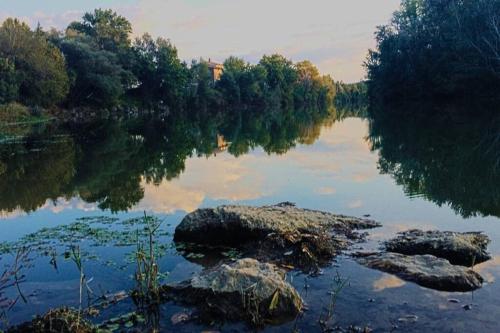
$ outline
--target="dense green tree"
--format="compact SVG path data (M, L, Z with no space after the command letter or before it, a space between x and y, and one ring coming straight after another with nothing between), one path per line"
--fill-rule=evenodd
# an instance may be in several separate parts
M217 83L217 87L221 92L227 104L241 104L250 106L254 106L258 105L263 106L267 103L266 99L269 95L269 85L267 81L267 72L264 66L259 64L255 65L251 65L240 58L230 56L224 63L224 70L220 80Z
M242 103L242 92L246 87L245 85L247 77L249 74L250 65L243 60L243 59L232 56L224 61L224 70L220 79L217 83L217 87L225 97L226 102L232 105Z
M48 106L56 104L63 100L68 93L69 83L64 57L61 53L55 46L48 42L46 35L39 29L33 31L25 24L20 22L16 19L6 19L0 28L0 58L8 60L14 66L19 84L19 100L30 105L37 105Z
M190 69L189 88L189 103L192 108L200 108L205 110L212 105L220 103L220 96L214 85L213 77L209 69L208 64L205 60L201 59L200 61L193 60Z
M134 73L139 81L137 90L140 97L151 103L160 103L172 106L178 105L183 99L185 94L189 74L186 64L179 59L177 49L172 45L170 41L160 38L153 40L150 35L146 34L136 40L133 47L135 55L135 60Z
M271 89L281 88L285 92L289 91L290 87L296 82L297 78L297 73L293 65L293 62L278 54L274 54L270 56L265 55L260 61L259 64L263 66L266 70L267 74L267 80Z
M336 91L334 80L329 76L321 76L318 69L309 61L303 61L296 64L296 68L298 77L298 82L296 86L294 94L295 98L295 103L303 107L326 109L333 105L333 101L335 97Z
M403 0L399 11L394 14L390 24L380 27L376 33L377 49L370 52L367 63L370 92L371 96L393 101L409 98L436 97L449 98L477 96L498 97L500 82L500 0L480 0L474 1L452 0L437 1L433 0Z
M292 62L281 55L275 54L270 56L265 55L260 61L259 63L266 71L267 82L271 93L271 98L274 102L279 101L286 105L291 105L293 88L297 80L297 72Z
M15 66L13 62L7 58L0 58L0 104L8 103L14 101L18 98L20 84L18 75L15 69Z
M120 65L116 55L111 52L97 49L90 40L84 37L75 37L77 38L66 39L61 42L61 48L66 58L72 82L70 94L68 101L68 105L84 105L100 107L108 107L117 105L125 91L124 86L127 79L127 73Z
M130 35L132 32L132 27L130 22L124 17L111 10L96 9L93 13L85 13L81 22L73 22L68 26L68 30L80 33L88 36L92 38L101 50L105 50L113 52L117 52L121 48L126 48L130 46Z
M357 109L366 108L368 105L368 88L366 82L361 82L350 84L346 84L342 82L336 82L336 90L335 105L340 108Z
M34 32L25 24L12 19L5 21L0 33L0 104L16 100L26 104L47 106L57 104L67 107L89 107L107 109L118 107L134 110L145 108L149 110L174 110L180 112L199 109L215 115L222 110L248 109L258 107L276 112L298 107L313 111L330 109L336 92L334 83L330 76L321 76L316 68L309 62L295 63L278 54L263 57L258 64L252 65L237 57L229 57L224 63L222 76L215 81L207 62L203 60L195 61L189 66L180 60L175 46L168 40L161 38L153 39L148 33L131 43L130 38L132 29L129 21L111 10L96 9L93 13L86 13L80 22L72 22L63 33L56 30L44 31L39 27ZM192 113L197 117L201 113Z

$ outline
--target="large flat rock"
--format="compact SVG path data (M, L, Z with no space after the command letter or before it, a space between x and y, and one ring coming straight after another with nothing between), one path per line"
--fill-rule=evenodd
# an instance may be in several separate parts
M283 203L277 205L260 207L231 205L213 208L199 209L187 215L176 228L174 238L175 242L187 242L220 246L231 246L244 249L245 255L265 261L280 262L305 269L330 262L333 257L340 251L346 249L352 242L361 240L363 235L355 230L371 228L379 226L377 222L371 220L345 216L315 210L301 209L290 203Z
M388 252L395 252L408 255L417 255L430 254L442 258L447 259L453 264L461 265L469 267L488 260L491 258L487 251L487 246L490 241L487 236L479 232L468 232L464 233L445 231L432 231L410 230L401 233L395 238L386 242L385 246Z
M263 263L253 259L245 258L230 264L222 264L216 267L206 270L187 281L177 284L163 286L163 292L167 295L182 303L193 304L200 310L201 316L208 319L217 318L236 320L244 320L256 324L260 324L265 322L278 323L293 319L302 311L303 301L297 292L284 278L284 272L273 264Z
M460 291L462 292L475 290L482 286L483 279L479 274L468 268L462 266L452 265L448 260L436 257L432 255L413 255L411 256L398 253L387 252L363 255L358 254L357 261L365 266L396 275L404 280L411 281L428 288L444 291Z

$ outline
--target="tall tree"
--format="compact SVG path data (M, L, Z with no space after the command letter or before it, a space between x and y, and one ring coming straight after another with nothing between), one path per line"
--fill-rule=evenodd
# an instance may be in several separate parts
M0 104L8 103L14 101L18 98L20 84L18 75L16 72L15 67L13 62L7 58L0 58Z
M19 82L19 99L26 104L48 106L59 103L64 99L68 92L69 84L64 57L58 49L48 41L46 35L39 29L33 31L24 23L19 22L18 20L9 18L4 22L0 28L0 58L7 59L14 67L18 76Z
M100 49L115 52L122 48L126 48L130 46L130 35L132 31L131 23L124 17L111 10L95 9L93 13L85 13L81 22L73 22L68 26L68 30L72 30L91 37L96 42Z
M379 28L376 34L377 49L370 51L367 63L370 94L389 100L429 97L451 98L467 96L498 96L500 80L500 0L480 0L474 1L452 0L439 1L431 0L403 0L399 11L395 13L390 23Z
M61 44L61 48L67 60L72 83L68 104L73 106L83 105L101 107L111 107L119 104L122 97L125 91L124 85L127 80L127 73L120 65L116 55L114 53L96 48L93 43L86 37L78 37L63 40Z
M137 78L139 83L138 89L141 97L147 100L163 103L172 106L181 102L185 94L188 77L188 70L186 64L179 59L177 50L170 41L162 38L154 40L150 35L146 34L134 42L133 48L135 55L135 63L133 71Z

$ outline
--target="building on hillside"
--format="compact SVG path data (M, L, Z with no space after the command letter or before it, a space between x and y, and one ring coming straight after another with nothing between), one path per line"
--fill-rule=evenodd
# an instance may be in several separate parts
M211 59L209 59L207 64L212 76L213 81L215 82L219 80L222 74L223 70L223 65L215 62L212 62Z

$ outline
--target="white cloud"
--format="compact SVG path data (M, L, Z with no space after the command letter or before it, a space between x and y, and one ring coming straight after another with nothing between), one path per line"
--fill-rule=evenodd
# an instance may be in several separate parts
M179 210L190 212L198 208L205 199L237 201L256 199L266 194L264 187L264 177L249 165L259 163L253 155L247 155L236 158L226 153L222 153L209 158L197 157L186 160L186 173L177 179L162 182L159 186L143 183L145 190L145 196L137 206L132 209L141 211L145 209L157 213L171 213Z

